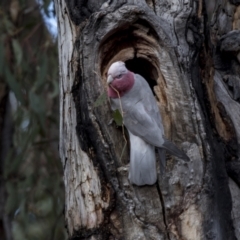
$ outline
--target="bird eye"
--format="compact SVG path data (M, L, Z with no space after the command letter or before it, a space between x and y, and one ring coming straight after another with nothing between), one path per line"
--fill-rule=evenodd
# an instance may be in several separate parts
M123 77L122 76L122 74L120 74L116 77L119 78Z

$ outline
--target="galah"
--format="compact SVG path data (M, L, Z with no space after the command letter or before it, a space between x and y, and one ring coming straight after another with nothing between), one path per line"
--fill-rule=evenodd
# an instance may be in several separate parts
M126 68L125 63L121 61L117 61L112 64L109 69L107 74L108 94L110 101L112 110L118 109L123 116L123 122L129 133L130 145L130 158L129 179L131 183L139 186L146 185L151 185L155 183L157 179L155 148L157 148L160 156L160 168L161 172L164 172L165 164L165 149L169 151L172 154L187 161L189 160L187 155L176 147L177 146L164 137L164 130L160 113L156 100L146 80L141 76L130 71Z

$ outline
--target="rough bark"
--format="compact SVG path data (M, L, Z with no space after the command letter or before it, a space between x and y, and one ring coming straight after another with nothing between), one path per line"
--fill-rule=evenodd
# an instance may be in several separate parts
M239 153L240 134L239 79L239 45L233 46L232 42L239 41L239 9L237 1L213 1L209 2L189 0L179 1L175 0L135 1L87 1L72 1L56 0L56 11L58 16L59 36L60 92L60 154L63 165L66 197L65 216L70 239L184 239L188 240L199 239L239 239L239 222L237 207L239 203ZM144 76L148 81L156 96L163 120L166 135L187 153L191 160L188 164L168 155L166 174L159 177L158 182L152 186L138 187L130 185L127 178L129 157L127 150L121 158L124 141L121 130L113 124L108 124L111 118L111 112L108 102L95 108L94 103L98 97L106 91L106 73L110 64L117 60L125 61L128 68Z

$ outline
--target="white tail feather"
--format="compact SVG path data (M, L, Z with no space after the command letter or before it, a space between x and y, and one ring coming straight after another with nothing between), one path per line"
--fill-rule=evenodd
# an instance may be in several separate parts
M157 179L156 162L155 151L155 147L145 142L145 141L129 132L131 149L130 152L130 160L129 179L132 184L135 184L139 186L146 185L151 185L155 183Z

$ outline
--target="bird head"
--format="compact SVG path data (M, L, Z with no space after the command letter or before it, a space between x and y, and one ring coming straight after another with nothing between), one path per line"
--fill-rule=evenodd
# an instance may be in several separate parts
M116 61L118 62L114 62L110 67L108 71L107 83L109 87L108 88L108 96L114 98L119 97L117 96L122 96L126 93L133 87L134 81L134 74L126 68L125 63L121 61Z
M121 61L116 61L118 62L114 62L110 67L108 71L107 83L110 84L115 80L119 80L123 79L124 76L128 73L128 69L126 68L125 63Z

